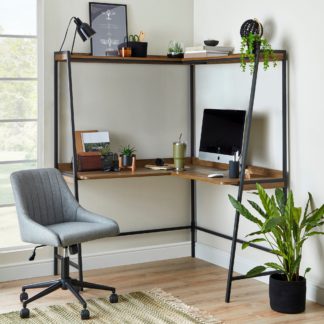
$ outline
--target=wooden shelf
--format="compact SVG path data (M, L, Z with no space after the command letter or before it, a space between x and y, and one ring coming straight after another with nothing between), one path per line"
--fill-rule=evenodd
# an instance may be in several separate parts
M72 53L71 56L71 62L96 63L108 63L131 64L157 64L180 65L189 65L212 64L221 64L240 63L240 54L235 54L223 56L208 57L194 58L168 58L167 56L157 55L152 55L145 57L125 57L125 58L117 56L93 56L89 54L81 53ZM67 52L55 52L55 61L60 62L67 61ZM278 50L274 52L278 61L286 60L286 51ZM260 61L263 60L262 56L261 54Z
M179 177L184 179L201 181L217 185L239 185L239 178L232 179L226 176L227 172L225 164L202 161L196 158L187 158L186 163L188 169L181 172L177 172L173 170L152 170L144 167L145 164L152 163L151 160L137 160L138 167L135 172L125 170L118 172L90 171L86 172L77 172L78 180L118 179L127 178L145 177L166 176L172 176ZM245 181L247 182L244 187L245 190L250 190L255 188L255 183L257 182L261 183L266 188L275 188L283 186L283 180L281 171L252 166L248 166L245 173L246 175ZM73 176L70 164L60 164L59 168L62 172L67 182L73 183ZM208 178L208 174L214 173L218 171L222 171L225 173L225 177L221 178ZM166 159L169 164L171 159Z

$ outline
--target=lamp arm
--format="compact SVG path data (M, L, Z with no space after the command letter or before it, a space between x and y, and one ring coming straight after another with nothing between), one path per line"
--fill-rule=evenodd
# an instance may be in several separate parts
M73 16L73 18L72 16L68 24L65 34L62 44L59 51L62 51L62 49L66 39L70 25L73 19L77 18Z

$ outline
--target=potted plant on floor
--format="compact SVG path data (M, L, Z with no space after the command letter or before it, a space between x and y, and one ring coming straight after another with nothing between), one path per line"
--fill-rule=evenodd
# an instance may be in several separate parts
M270 67L270 61L272 61L274 68L277 64L276 61L276 57L272 49L270 44L266 38L262 37L263 33L263 27L261 23L256 19L250 19L242 24L240 32L241 37L240 58L240 64L243 72L246 71L246 65L249 64L250 73L252 74L254 70L254 66L255 58L256 48L259 47L262 54L263 60L263 67L265 71Z
M244 217L258 226L259 230L247 235L255 238L243 244L242 249L248 247L250 243L266 242L270 245L271 253L278 257L278 262L268 262L263 265L255 267L246 274L252 277L262 273L268 268L273 269L279 272L270 276L269 287L270 306L273 310L284 313L299 313L305 311L306 291L306 281L305 274L311 270L307 267L302 277L300 273L300 265L302 258L302 251L303 245L309 237L316 235L324 234L316 229L324 223L324 204L319 208L310 211L310 205L312 201L312 197L310 193L303 213L301 207L295 207L293 194L290 190L286 199L282 189L276 189L275 195L269 196L265 191L262 186L257 184L257 194L262 202L262 207L255 202L248 200L251 207L258 213L256 217L242 204L229 194L230 201L234 208Z
M136 150L135 147L130 147L132 146L128 145L121 148L121 155L120 153L122 160L122 165L123 167L127 167L132 165L133 158L135 155Z

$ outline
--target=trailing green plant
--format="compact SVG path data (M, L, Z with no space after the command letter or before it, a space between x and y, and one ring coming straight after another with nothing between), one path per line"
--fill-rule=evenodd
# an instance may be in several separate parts
M128 145L121 148L121 155L130 156L132 156L136 151L135 147L130 147L132 146Z
M110 152L111 154L111 149L109 144L107 145L106 145L100 150L100 154L103 156L108 155Z
M254 70L255 54L255 46L258 42L260 45L260 50L262 54L263 58L263 69L266 71L270 66L270 61L274 62L273 63L273 67L276 67L277 63L276 57L274 53L268 40L256 34L250 32L247 36L241 36L240 59L240 65L244 73L246 70L246 65L249 64L250 73L252 74Z
M172 41L169 43L168 52L170 54L178 54L183 53L183 47L181 43L180 42Z
M308 192L308 200L303 213L301 207L295 207L293 193L289 191L286 199L282 189L275 189L275 195L269 196L265 191L261 185L257 184L257 194L262 202L262 207L255 202L247 200L251 207L258 213L256 217L242 204L229 194L229 199L234 208L244 217L258 226L259 230L247 235L247 237L256 237L249 241L242 244L242 249L246 249L251 243L266 242L270 245L270 252L277 257L278 262L268 262L263 265L255 267L246 274L251 277L260 274L269 268L279 271L286 276L287 281L295 281L299 279L300 273L300 265L302 258L302 249L305 242L311 236L324 234L324 232L317 230L318 227L324 224L324 204L319 208L310 211L310 206L312 202L312 196ZM308 266L305 271L304 276L311 270Z

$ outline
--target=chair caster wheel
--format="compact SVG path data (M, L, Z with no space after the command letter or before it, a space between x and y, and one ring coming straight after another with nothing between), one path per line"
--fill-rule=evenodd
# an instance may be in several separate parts
M109 298L110 303L118 303L118 295L116 293L112 293Z
M29 318L30 312L28 308L25 308L21 309L20 313L20 317L23 318Z
M24 290L20 295L20 301L22 302L28 299L28 295Z
M90 318L90 313L88 309L83 309L81 312L81 320L86 320Z

